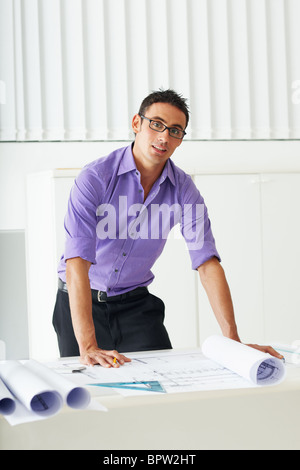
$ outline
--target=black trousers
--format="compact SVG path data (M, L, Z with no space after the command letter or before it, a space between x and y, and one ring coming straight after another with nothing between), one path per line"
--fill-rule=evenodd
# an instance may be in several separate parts
M144 290L142 295L118 301L99 302L95 296L92 297L92 312L98 346L99 348L109 350L115 349L121 352L126 352L141 351L163 349L171 349L172 347L168 334L164 325L165 307L163 301L146 290ZM53 315L53 325L57 335L59 348L61 357L74 356L79 356L79 348L74 333L71 318L68 293L58 288L56 302Z

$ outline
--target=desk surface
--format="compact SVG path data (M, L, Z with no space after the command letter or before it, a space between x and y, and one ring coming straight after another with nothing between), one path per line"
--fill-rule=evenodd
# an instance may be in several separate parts
M150 396L123 397L111 390L96 389L93 396L107 407L108 411L75 411L66 407L57 415L45 420L14 426L10 426L4 418L0 415L0 449L92 449L119 450L130 449L157 450L240 449L300 449L300 367L287 368L287 376L283 383L270 387L228 390L207 391Z

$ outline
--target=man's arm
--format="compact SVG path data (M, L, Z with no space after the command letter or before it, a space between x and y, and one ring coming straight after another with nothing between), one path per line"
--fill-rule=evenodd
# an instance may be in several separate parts
M108 351L100 349L97 344L94 325L92 315L92 301L90 284L88 274L91 263L79 257L66 260L66 279L68 290L71 314L74 332L79 346L81 362L88 365L99 364L106 367L117 366L131 360L114 350ZM113 360L115 356L118 362L114 364Z
M235 319L233 305L230 291L223 268L222 267L217 258L214 257L198 267L198 270L201 282L206 292L213 311L220 326L223 335L229 338L240 342ZM256 344L251 344L250 346L254 348L270 354L281 359L283 356L279 354L270 346L260 346Z

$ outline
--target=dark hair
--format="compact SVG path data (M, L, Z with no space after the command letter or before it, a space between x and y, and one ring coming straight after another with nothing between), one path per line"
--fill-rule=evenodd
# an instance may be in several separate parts
M157 103L167 103L173 105L179 109L185 114L186 118L186 128L189 121L189 111L188 106L186 102L187 100L173 90L171 89L165 90L161 90L154 91L150 94L142 101L139 111L139 115L144 115L146 111L152 104Z

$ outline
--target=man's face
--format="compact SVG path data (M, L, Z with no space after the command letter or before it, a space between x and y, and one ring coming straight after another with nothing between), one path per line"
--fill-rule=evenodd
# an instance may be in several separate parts
M149 121L141 118L138 114L134 116L132 123L133 130L136 135L133 152L136 159L148 165L159 166L163 167L165 163L179 146L183 140L170 136L167 128L162 132L158 132L149 127ZM174 127L183 131L186 126L186 117L184 113L176 107L167 103L155 103L148 108L145 113L145 117L163 124L168 127Z

